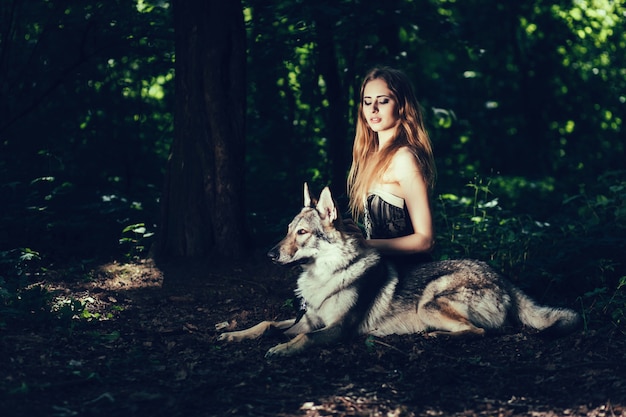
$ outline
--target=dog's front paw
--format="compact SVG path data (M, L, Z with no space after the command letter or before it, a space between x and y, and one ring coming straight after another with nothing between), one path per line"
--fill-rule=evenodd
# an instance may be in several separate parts
M219 341L232 342L238 342L242 340L241 336L240 338L238 332L226 332L221 334L220 334L218 338Z
M293 355L302 351L308 346L311 342L309 338L306 334L299 334L288 342L277 345L270 349L268 351L265 356L267 358L281 357Z
M271 348L266 352L265 358L268 359L280 357L289 356L297 352L295 349L290 348L289 343L282 343Z
M228 331L227 333L223 333L218 336L218 341L221 341L232 342L233 340L231 335Z

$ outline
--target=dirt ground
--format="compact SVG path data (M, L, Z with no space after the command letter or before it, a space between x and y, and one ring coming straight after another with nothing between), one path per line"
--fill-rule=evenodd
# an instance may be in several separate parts
M47 321L35 326L8 326L0 331L0 416L171 416L534 416L626 416L626 335L621 330L597 317L597 325L561 339L545 340L526 332L472 339L427 338L421 335L359 338L348 344L310 350L296 357L266 360L263 354L278 341L269 339L232 344L219 343L215 325L224 322L241 329L264 319L291 317L295 271L280 269L259 258L245 265L213 267L199 265L157 268L149 261L136 264L110 263L81 274L59 268L42 276L42 283L55 293L55 301L80 300L90 312L63 325Z

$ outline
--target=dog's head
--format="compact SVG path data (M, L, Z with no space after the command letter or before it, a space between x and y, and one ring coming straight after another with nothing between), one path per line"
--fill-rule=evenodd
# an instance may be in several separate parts
M340 233L335 226L336 222L340 220L336 206L328 187L323 189L318 200L314 200L310 194L306 182L304 188L304 206L300 212L289 225L287 235L273 248L267 254L273 262L281 265L306 264L316 257L322 245L329 243L337 237Z

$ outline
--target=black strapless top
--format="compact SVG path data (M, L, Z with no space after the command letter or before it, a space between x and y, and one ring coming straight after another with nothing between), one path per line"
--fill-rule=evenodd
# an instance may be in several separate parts
M364 217L365 234L367 239L385 239L405 236L414 233L411 221L404 199L387 192L380 190L371 191L365 200ZM420 263L432 261L432 256L428 253L420 253L409 255L385 255L385 258L393 262L398 268L403 269Z
M366 238L370 239L381 239L394 238L408 235L414 232L404 199L387 192L378 190L376 191L371 191L366 200L364 215Z

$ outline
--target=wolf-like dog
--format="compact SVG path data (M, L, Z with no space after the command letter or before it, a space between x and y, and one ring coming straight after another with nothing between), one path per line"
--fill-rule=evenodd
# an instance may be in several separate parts
M235 341L258 338L264 334L279 331L293 338L287 342L275 346L267 352L266 357L292 355L314 345L325 345L363 334L378 336L427 332L431 335L483 335L485 331L500 330L508 323L517 322L534 329L560 336L575 330L581 319L573 310L539 305L483 262L474 260L450 260L422 263L408 269L400 268L367 245L360 234L346 232L328 187L323 190L318 201L312 199L305 183L304 190L304 207L289 225L287 234L267 255L278 265L301 265L302 271L297 281L296 294L304 301L303 315L297 318L281 321L264 321L246 330L227 332L220 335L220 340Z

